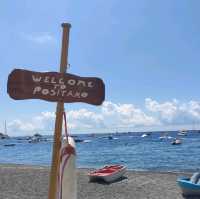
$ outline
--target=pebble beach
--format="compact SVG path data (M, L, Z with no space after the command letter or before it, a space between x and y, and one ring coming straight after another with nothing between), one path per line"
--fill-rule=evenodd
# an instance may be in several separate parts
M93 169L77 169L78 193L78 199L180 199L184 198L189 199L197 199L197 197L183 197L179 188L176 184L177 177L181 175L190 176L192 173L179 173L157 172L142 172L127 170L123 178L113 183L108 184L101 182L89 182L87 173ZM48 193L48 180L50 168L48 167L17 165L12 164L8 165L2 164L0 167L0 199L47 199Z

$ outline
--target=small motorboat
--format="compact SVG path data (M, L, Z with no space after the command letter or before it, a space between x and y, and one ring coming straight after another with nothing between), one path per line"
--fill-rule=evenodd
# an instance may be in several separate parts
M182 144L182 141L179 139L175 139L170 143L173 145L178 145Z
M5 120L5 127L4 131L6 132L2 133L0 131L0 139L9 139L9 137L7 133L7 129L6 122Z
M28 142L31 143L38 143L42 141L46 141L48 140L41 135L37 133L35 134L31 137L28 138Z
M149 136L146 134L144 134L140 136L143 138Z
M164 133L158 138L161 140L165 140L172 139L174 137L168 136L168 135L167 131L166 133Z
M37 143L41 141L39 137L36 137L34 136L30 138L28 142L31 143Z
M179 136L187 136L187 130L184 129L180 131L178 133Z
M10 137L6 134L0 133L0 139L8 139Z
M141 135L142 138L146 137L151 136L151 132L148 132Z
M112 182L113 182L122 177L126 171L126 167L122 165L109 165L111 166L106 166L102 168L89 173L88 176L89 176L89 180L91 181L95 181L102 180L109 183Z
M7 147L11 147L16 145L14 144L6 144L3 146Z
M85 141L83 139L76 138L73 140L77 143L80 142L78 143L83 142Z
M199 177L200 177L199 173L194 173L194 174L191 178L185 177L179 177L177 180L177 182L182 191L183 195L189 196L196 195L200 196L200 186Z
M112 140L113 138L110 134L108 137L109 140Z

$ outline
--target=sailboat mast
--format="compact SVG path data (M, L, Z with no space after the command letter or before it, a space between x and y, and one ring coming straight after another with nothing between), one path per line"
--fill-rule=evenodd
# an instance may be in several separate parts
M5 121L5 125L4 128L5 126L4 130L4 134L7 135L7 130L6 119Z

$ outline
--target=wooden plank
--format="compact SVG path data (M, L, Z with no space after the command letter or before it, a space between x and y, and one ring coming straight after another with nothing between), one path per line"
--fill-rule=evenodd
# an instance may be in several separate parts
M74 102L83 102L95 105L100 105L104 101L105 95L105 87L103 82L101 79L94 77L79 77L79 76L67 73L66 74L55 72L37 72L19 69L14 69L11 73L8 78L8 82L7 91L11 98L18 100L27 99L41 99L49 101L69 103Z

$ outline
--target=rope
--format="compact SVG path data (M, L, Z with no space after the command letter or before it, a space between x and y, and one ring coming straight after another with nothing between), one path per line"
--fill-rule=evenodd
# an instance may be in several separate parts
M68 142L69 144L68 139L69 134L68 136L67 125L66 114L64 110L63 115L64 121L65 135L67 140L67 144Z

